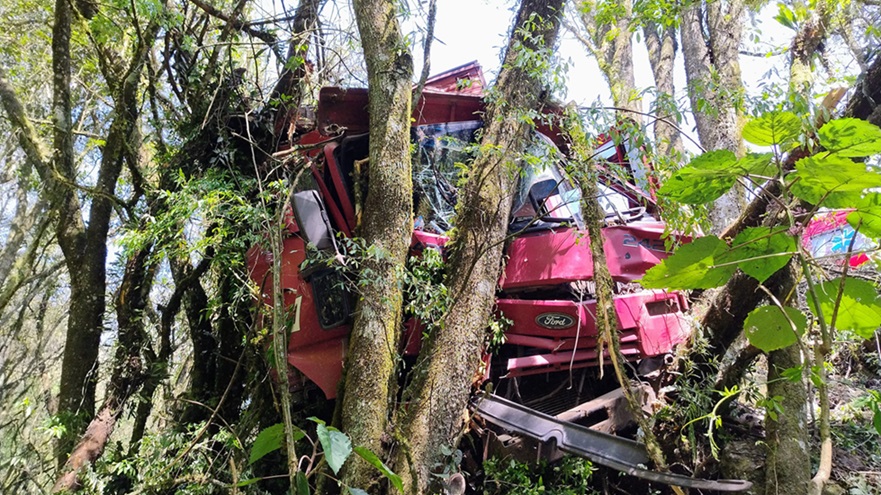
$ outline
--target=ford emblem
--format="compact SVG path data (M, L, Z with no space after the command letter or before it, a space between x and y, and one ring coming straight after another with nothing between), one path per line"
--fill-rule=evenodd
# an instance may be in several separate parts
M569 328L575 324L575 318L570 315L562 313L544 313L537 316L535 319L536 324L542 327L555 330Z

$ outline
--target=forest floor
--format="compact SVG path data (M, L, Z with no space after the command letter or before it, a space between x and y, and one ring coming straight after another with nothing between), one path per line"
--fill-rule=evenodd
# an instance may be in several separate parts
M872 410L881 406L881 352L877 340L840 347L834 363L834 372L830 377L830 404L832 408L833 462L832 479L844 490L837 492L852 495L881 494L881 430L881 414ZM814 451L819 451L818 438L816 443Z

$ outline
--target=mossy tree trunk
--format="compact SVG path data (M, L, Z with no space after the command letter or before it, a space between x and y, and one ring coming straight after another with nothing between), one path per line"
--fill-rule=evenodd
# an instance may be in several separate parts
M406 493L426 493L430 491L431 471L442 456L440 448L454 444L461 429L473 378L477 370L485 335L494 302L513 195L519 175L519 160L531 129L522 118L523 113L536 109L545 90L543 77L557 38L564 1L523 0L518 11L501 70L494 90L489 97L479 155L469 167L468 180L462 190L446 279L453 302L443 320L424 345L413 381L407 388L397 437L399 445L394 457L394 469L404 479Z
M580 27L568 26L582 44L595 58L610 89L613 103L619 114L619 119L631 119L641 122L641 98L636 88L633 60L632 35L633 5L632 0L622 0L614 2L615 6L611 7L603 2L590 0L572 3L573 12L580 22ZM609 8L614 8L615 17L611 19L605 16Z
M353 3L368 71L370 128L369 165L369 185L359 234L370 248L363 265L360 299L356 307L354 327L351 334L341 412L342 429L351 437L353 444L363 446L377 453L382 451L381 437L386 427L393 398L395 374L401 330L402 282L405 262L412 230L412 188L409 133L411 112L412 59L398 23L397 2L390 0L358 0ZM368 488L376 478L376 469L354 455L346 464L343 480L349 487Z
M678 47L675 27L662 25L653 21L647 21L643 29L643 33L648 51L650 63L654 77L656 92L655 101L651 110L658 119L654 121L653 126L655 141L655 160L659 157L671 157L673 161L678 161L683 152L683 147L679 129L674 124L676 120L673 114L676 110L674 79L674 63Z
M680 31L690 100L700 142L706 150L728 149L738 155L742 152L741 131L742 97L743 89L739 59L739 51L746 5L743 0L734 0L726 2L697 1L683 9ZM746 203L745 190L737 183L731 190L716 201L710 213L713 233L719 233L733 220L737 218Z

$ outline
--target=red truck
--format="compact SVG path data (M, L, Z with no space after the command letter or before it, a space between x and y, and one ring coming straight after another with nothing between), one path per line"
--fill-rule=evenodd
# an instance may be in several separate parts
M511 215L510 232L513 238L504 249L508 260L498 286L497 311L511 322L500 349L486 357L486 379L494 383L495 394L474 402L477 413L501 428L489 434L497 448L504 449L514 433L556 444L554 449L577 453L602 464L665 483L730 491L746 489L748 483L736 481L706 481L644 470L648 459L640 443L608 435L621 427L611 411L620 405L613 384L597 380L598 357L592 259L581 215L580 190L565 173L565 141L547 126L536 129L528 151L539 163L524 167ZM293 145L312 145L306 155L311 176L291 199L293 212L287 225L280 271L285 306L291 308L293 320L287 356L297 387L317 386L329 400L335 397L347 349L353 303L336 269L306 267L307 245L333 254L337 236L352 237L356 222L356 169L368 153L367 91L362 89L325 88L320 92L314 130L301 135ZM689 336L690 329L683 316L688 304L683 293L643 289L635 282L668 255L663 236L665 227L649 191L647 166L636 149L609 140L596 149L596 157L609 163L600 188L600 203L606 214L602 241L610 272L618 287L614 299L618 319L622 354L630 361L659 361ZM414 228L411 245L412 255L431 248L443 251L455 207L457 162L466 162L476 132L481 126L483 74L474 62L429 79L413 113ZM266 305L272 302L272 255L256 246L248 254L250 277L260 288ZM409 317L401 352L409 356L419 351L420 324Z

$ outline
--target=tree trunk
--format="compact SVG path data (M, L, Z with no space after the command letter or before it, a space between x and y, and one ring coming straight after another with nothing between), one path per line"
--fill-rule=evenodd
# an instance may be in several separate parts
M94 408L99 346L105 308L107 237L115 203L115 189L125 160L133 170L140 166L138 149L142 140L138 128L140 74L160 25L154 22L147 26L134 49L128 65L106 62L101 67L113 94L115 117L111 124L102 153L95 193L90 202L88 227L83 226L81 209L74 189L68 184L58 184L55 191L64 202L58 225L58 237L71 280L71 305L62 367L61 388L59 401L61 414L89 413L87 418L91 419ZM125 402L142 380L140 356L143 328L140 320L152 283L152 271L147 260L149 253L148 249L135 255L129 260L118 303L119 317L119 339L113 374L101 414L95 418L63 468L55 490L69 490L75 486L77 471L100 456ZM74 422L59 443L59 464L73 447L82 428ZM62 180L74 183L72 151L70 157L56 158L56 168L62 172ZM61 74L67 74L68 85L66 90L55 87L69 103L69 59L65 73L60 66L54 67L58 86ZM56 137L56 153L60 153L69 137L69 112L67 112L67 138ZM54 56L62 58L60 49Z
M727 149L738 155L742 154L740 109L743 90L739 62L739 47L742 33L743 15L745 6L742 0L733 0L726 2L697 2L683 10L680 32L690 100L701 144L708 150ZM737 218L746 203L744 188L737 183L733 189L717 200L710 214L713 233L719 233L733 220Z
M413 381L407 389L397 439L399 443L394 462L395 471L405 480L406 493L422 493L429 492L432 469L441 456L441 447L453 444L460 430L473 378L476 372L493 304L501 265L500 261L508 225L513 192L517 182L520 154L524 149L530 129L519 117L521 112L533 110L540 104L539 97L544 91L541 73L516 61L533 56L534 67L542 67L549 58L556 42L564 1L522 0L496 86L496 98L488 104L481 143L483 151L470 166L469 178L462 191L459 210L446 279L453 301L441 324L429 337L422 350Z
M143 339L146 334L142 318L148 303L154 273L154 269L149 260L152 253L149 247L132 255L127 262L124 276L117 295L117 320L119 329L112 375L108 385L107 395L97 415L93 419L67 460L52 491L56 493L76 490L78 486L77 476L81 471L100 457L115 428L118 419L128 398L138 390L146 377L146 371L140 355L144 343Z
M610 88L613 104L618 110L620 119L631 119L641 123L641 114L633 112L641 112L641 103L636 88L633 61L631 21L633 14L632 0L622 0L616 3L616 17L613 22L605 22L597 16L597 10L605 10L611 7L592 1L577 2L573 6L578 12L577 16L585 32L570 26L576 37L594 57L597 61L600 69Z
M398 24L397 3L391 0L355 0L354 8L368 71L370 128L369 163L369 184L360 235L375 252L364 260L364 270L361 291L350 341L341 411L342 429L352 437L353 444L363 446L377 453L382 452L381 438L386 428L393 395L394 373L401 333L402 276L412 230L412 186L410 152L411 87L413 70L412 59ZM354 455L346 464L343 481L348 486L363 488L370 486L375 478L375 468Z
M769 398L782 397L781 406L782 412L777 413L775 419L769 412L765 419L766 436L768 447L768 457L766 462L765 491L766 495L801 495L806 494L811 475L810 446L807 422L807 390L803 381L793 382L781 376L781 372L789 368L802 366L801 348L798 344L773 352L768 355L768 385L767 394Z
M671 26L665 27L649 20L643 29L656 89L656 95L652 110L656 119L653 124L656 160L670 158L672 163L677 163L682 153L682 142L679 129L675 124L679 124L674 113L678 111L674 96L675 90L673 72L675 57L678 49L675 28Z
M270 96L273 100L278 98L281 102L276 111L276 129L280 130L278 138L290 140L295 130L300 107L306 92L306 78L308 71L306 57L309 46L308 40L318 22L318 13L326 0L300 0L292 22L292 36L288 46L288 62ZM303 61L292 66L289 61L301 59Z
M180 403L176 420L182 428L206 420L212 412L203 405L211 401L213 389L214 377L216 372L215 361L216 342L213 332L212 323L208 317L209 311L209 298L201 282L197 279L187 285L187 289L183 296L183 306L192 347L192 364L190 368L188 389L185 395L188 400ZM183 285L183 280L190 279L194 269L187 256L169 260L174 281L176 286Z

